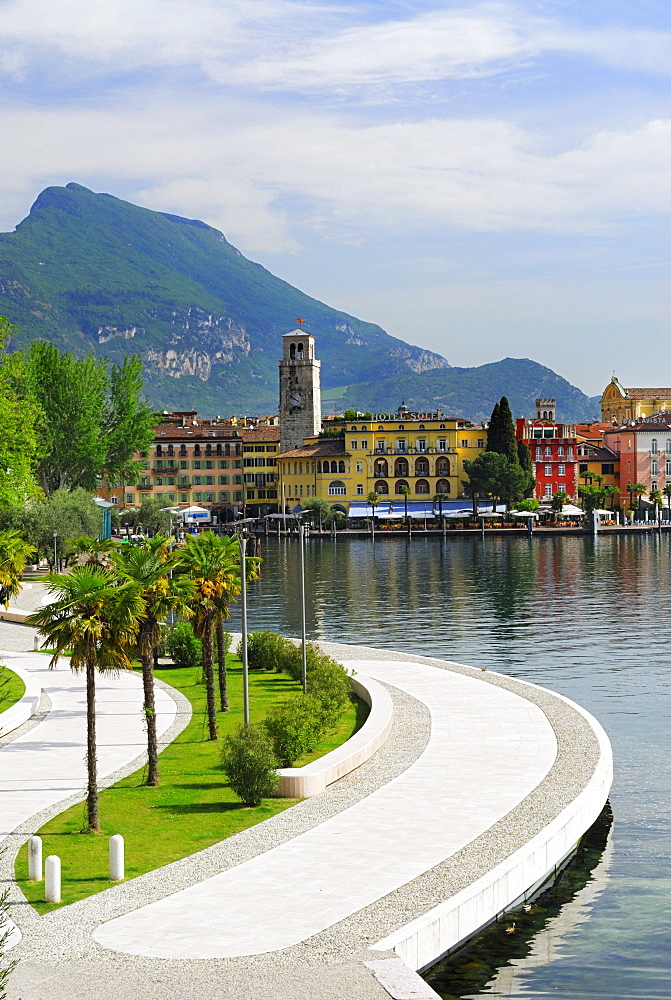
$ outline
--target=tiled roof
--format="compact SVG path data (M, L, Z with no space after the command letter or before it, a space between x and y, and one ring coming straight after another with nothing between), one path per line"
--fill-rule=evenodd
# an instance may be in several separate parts
M244 442L252 443L255 442L279 442L280 436L280 426L261 426L254 428L238 428L237 432Z
M228 426L215 427L206 425L190 426L183 427L170 424L159 424L155 430L155 439L160 441L169 439L202 440L241 440L239 430Z
M626 393L630 399L641 399L648 400L671 399L671 388L639 388L627 388Z
M280 454L277 458L308 458L331 457L349 457L350 453L345 450L344 440L340 439L335 440L325 440Z
M583 456L594 460L604 462L612 462L619 461L619 455L612 451L606 447L601 447L590 444L586 445L590 450L590 454L587 456Z

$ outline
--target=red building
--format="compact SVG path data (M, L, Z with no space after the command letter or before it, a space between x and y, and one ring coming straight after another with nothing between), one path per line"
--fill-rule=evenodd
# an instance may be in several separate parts
M554 419L556 411L555 400L536 400L537 418L518 418L516 425L516 433L518 440L524 441L530 449L536 488L535 497L539 500L549 500L557 492L564 492L571 498L577 499L577 438L575 425L563 424Z

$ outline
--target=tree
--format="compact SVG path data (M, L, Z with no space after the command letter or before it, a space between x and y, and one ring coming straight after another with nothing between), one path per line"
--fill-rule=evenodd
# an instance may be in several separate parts
M36 550L32 545L27 544L16 530L0 531L0 603L7 608L11 599L17 597L21 589L21 578L27 562L34 554Z
M43 646L56 647L49 666L54 667L61 656L68 651L71 669L76 672L84 671L86 675L87 722L87 828L89 832L98 832L100 827L98 805L95 694L95 671L116 671L132 668L129 654L134 646L144 605L137 587L132 584L120 584L111 570L84 565L75 567L67 574L52 574L46 578L47 588L56 600L29 615L26 623L36 628L44 638Z
M73 354L61 353L54 344L36 340L27 351L27 365L29 384L44 415L42 430L45 448L38 467L40 483L45 493L49 494L61 488L73 489L81 487L93 492L105 463L106 449L104 422L107 405L106 397L107 381L105 362L96 360L92 354L77 360Z
M464 484L466 491L473 499L474 513L477 513L477 496L490 496L495 504L497 498L508 504L512 501L523 497L528 487L529 474L516 463L512 463L505 455L494 451L486 451L472 461L464 460L464 470L469 478Z
M658 521L659 515L659 510L663 504L663 497L661 491L658 489L651 489L648 495L649 501L652 503L654 512L654 519Z
M638 509L638 498L648 491L645 484L639 483L632 484L628 483L626 487L630 497L630 510ZM636 502L634 499L636 497Z
M229 704L227 690L227 671L226 660L232 639L231 633L225 630L224 625L224 616L220 615L216 623L217 667L218 682L220 701L220 708L223 713L229 711Z
M357 419L357 413L354 409L350 408L346 410L343 414L345 421L351 421Z
M22 507L42 496L35 474L36 465L40 452L38 440L38 427L41 411L30 391L23 357L19 354L4 354L0 355L0 477L0 507ZM7 321L0 316L0 351L2 351L9 337L16 329Z
M443 514L443 503L449 500L449 495L442 493L438 493L433 496L433 500L434 506L438 503L439 515L439 519L441 527L442 527L444 523Z
M551 508L555 514L561 513L564 506L569 500L568 494L564 491L557 491L553 496L551 502Z
M25 512L23 521L25 537L36 547L39 558L45 558L54 569L54 548L59 562L66 556L67 544L70 539L85 536L95 537L100 534L102 523L101 509L93 502L91 495L81 488L72 491L62 488L54 492L41 502L35 504ZM57 532L55 540L53 531Z
M370 491L367 495L367 500L368 504L372 507L373 513L371 521L372 529L372 535L374 539L375 527L375 509L379 501L379 494L374 491Z
M270 796L277 786L279 780L276 770L279 764L274 752L271 740L264 727L251 725L241 725L235 734L228 736L224 742L221 761L231 787L246 805L253 807L258 806L263 798Z
M203 668L207 692L209 740L217 740L216 708L213 665L213 627L220 616L225 619L230 617L230 601L240 593L241 586L239 545L237 537L215 535L209 530L196 535L187 535L185 547L178 552L178 567L191 576L194 586L190 602L194 634L201 639ZM256 574L257 557L246 557L247 576L253 578Z
M403 484L399 487L398 492L403 496L404 504L404 511L406 527L408 528L408 533L410 530L410 524L408 514L408 497L411 492L409 486Z
M665 487L664 487L662 492L666 496L667 500L667 505L669 513L668 516L669 521L671 521L671 483L666 483Z
M69 560L76 560L82 555L86 557L85 562L90 565L105 567L110 564L112 553L117 549L118 543L111 539L93 538L85 535L67 541L67 549L66 554Z
M5 889L0 894L0 960L3 960L9 940L13 932L13 927L9 920L9 889ZM18 960L13 960L5 964L4 961L0 969L0 1000L6 1000L6 987L9 977L18 964Z
M613 508L614 498L618 493L618 489L615 485L607 484L602 487L602 491L604 495L604 503L607 498L610 498L611 503L610 505L611 511Z
M592 511L601 507L603 503L604 495L599 486L594 484L588 484L583 486L579 486L578 491L579 495L582 499L582 505L584 510L588 511Z
M518 445L512 415L507 397L502 396L500 401L494 407L490 420L487 437L487 451L494 452L504 455L512 465L519 464L518 451Z
M532 513L536 511L540 508L540 501L534 498L526 498L517 503L517 510ZM566 496L566 493L561 495Z
M517 445L518 463L523 470L528 473L529 480L529 484L525 492L525 496L530 498L534 496L536 485L533 475L533 464L530 449L527 443L522 440L518 440Z
M314 497L306 499L303 505L303 509L308 513L311 524L318 523L321 532L322 525L329 526L333 517L333 513L327 500L323 498Z
M140 470L139 463L132 460L135 452L148 450L153 440L155 427L160 416L142 400L143 383L142 378L142 363L138 354L125 358L121 365L113 365L110 373L108 410L106 418L107 442L105 465L108 473L119 478L123 494L126 482L136 483Z
M185 615L195 587L188 576L171 573L178 566L178 557L169 551L167 536L157 535L143 545L122 547L116 554L115 563L120 579L134 585L144 604L138 625L137 646L142 666L145 718L147 729L148 763L147 786L158 786L159 780L153 665L154 652L162 640L160 625L172 611Z
M164 504L162 500L156 497L144 501L137 510L135 517L135 523L146 531L152 534L167 531L171 522L170 512L164 509Z

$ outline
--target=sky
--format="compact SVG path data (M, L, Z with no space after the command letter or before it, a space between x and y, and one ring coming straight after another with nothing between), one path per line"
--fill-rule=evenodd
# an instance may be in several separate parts
M552 368L591 395L601 392L615 371L623 385L671 385L669 280L671 276L671 8L667 0L548 0L486 3L264 0L0 0L0 230L13 231L43 187L74 182L156 209L203 220L221 230L242 252L309 294L467 367L511 357L529 357Z

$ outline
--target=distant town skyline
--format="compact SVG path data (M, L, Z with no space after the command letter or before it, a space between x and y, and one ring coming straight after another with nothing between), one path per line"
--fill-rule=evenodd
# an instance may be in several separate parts
M625 4L624 0L452 3L379 0L362 5L282 0L171 0L83 2L79 0L10 0L0 7L3 148L0 229L13 230L43 186L74 181L157 210L201 219L218 228L245 254L312 296L384 327L391 334L443 354L451 365L472 367L505 357L531 357L595 396L614 373L626 385L667 384L671 250L666 222L671 206L671 94L671 23L667 5L653 0Z

